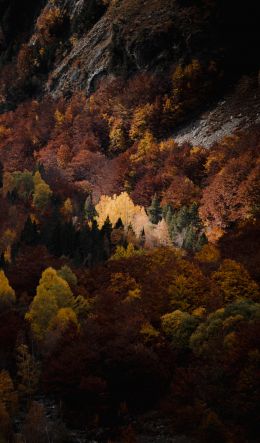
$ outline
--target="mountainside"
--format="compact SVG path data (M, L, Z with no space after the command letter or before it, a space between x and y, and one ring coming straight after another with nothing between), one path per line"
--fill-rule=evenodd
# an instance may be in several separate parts
M260 77L258 4L253 0L246 4L228 0L0 0L0 443L57 443L256 443L259 435L260 361L260 251L257 245L260 229Z

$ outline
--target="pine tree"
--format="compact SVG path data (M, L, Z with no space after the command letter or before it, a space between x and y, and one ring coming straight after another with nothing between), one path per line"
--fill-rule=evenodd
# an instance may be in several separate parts
M114 229L120 229L124 227L121 217L119 217L114 227Z
M192 225L190 225L187 230L186 234L183 241L183 248L189 250L194 250L195 247L197 242L197 235L196 231Z
M104 224L103 225L101 229L101 233L104 234L105 234L110 238L113 227L112 229L112 223L111 223L108 215L107 217Z
M95 216L97 216L97 213L94 205L92 199L92 195L90 194L87 198L84 205L84 218L88 221L92 221Z
M33 221L32 220L30 216L29 216L26 221L22 232L21 235L21 241L29 245L36 245L39 239L38 229L37 228L37 224Z
M158 224L159 222L162 218L162 210L160 206L160 203L158 199L156 194L155 194L152 200L151 206L148 209L149 220L154 224Z
M200 251L204 245L206 245L208 242L208 240L204 232L200 234L197 240L195 247L194 246L195 251Z
M140 234L139 240L141 248L142 247L144 247L146 240L145 232L144 228L143 228Z

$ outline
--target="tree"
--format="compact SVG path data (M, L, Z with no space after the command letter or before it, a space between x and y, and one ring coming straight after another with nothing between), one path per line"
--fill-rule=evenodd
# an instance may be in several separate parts
M63 215L66 220L70 220L73 214L73 206L72 202L70 198L67 198L65 201L61 210L62 215Z
M0 307L10 307L15 303L16 299L15 292L11 287L7 278L5 275L4 271L0 270Z
M3 187L4 195L11 194L15 192L19 198L27 202L30 198L34 191L34 181L32 173L26 170L22 172L18 171L11 173L8 172L4 174L4 180Z
M43 273L38 286L36 294L30 306L29 312L26 315L26 319L30 322L33 333L38 340L43 340L51 322L61 308L69 307L73 307L73 303L74 301L71 289L66 281L58 275L57 271L52 268L47 268Z
M36 222L32 220L31 216L29 216L26 221L22 232L21 235L21 241L29 245L34 245L38 243L39 237L38 228Z
M203 246L200 251L196 253L195 257L199 262L204 263L216 263L220 261L221 255L219 249L214 245L210 243L208 243Z
M172 343L172 346L178 348L183 348L188 347L190 337L198 325L199 321L198 318L195 317L186 312L183 312L179 310L164 315L161 318L162 329L166 336L170 338Z
M92 194L90 194L87 198L84 205L84 216L87 221L91 221L97 216L97 212L93 203L92 198Z
M35 186L33 198L33 203L36 208L41 211L44 211L49 203L52 192L49 186L42 178L39 171L37 171L34 176L34 184Z
M7 412L11 415L14 413L17 407L18 400L16 391L15 391L13 382L8 371L4 370L3 369L0 373L0 401L5 408Z
M250 276L246 269L241 264L229 259L225 259L217 271L213 273L212 278L215 283L220 291L222 297L225 303L229 303L244 298L254 300L256 301L259 300L259 288L257 284Z
M96 207L98 214L97 218L99 227L102 227L108 216L113 226L117 223L118 219L120 218L126 230L129 225L133 223L137 215L142 214L146 211L141 206L135 205L130 197L126 192L123 192L119 195L114 195L112 198L106 195L102 195L99 202Z
M65 308L61 308L51 322L50 327L49 325L49 330L54 331L61 333L63 333L72 325L77 330L79 329L79 325L75 311L71 308L67 307Z
M28 346L24 344L20 344L17 348L17 368L18 386L18 390L21 396L24 397L31 398L37 389L39 381L40 373L39 365L29 351Z
M116 250L110 259L113 260L117 260L126 259L135 256L142 255L142 250L135 249L133 244L131 243L129 243L126 249L124 247L119 245L119 246L116 247Z
M58 271L57 270L57 274L71 286L69 287L75 287L77 284L77 278L76 276L70 268L69 266L65 265Z
M124 128L122 119L115 119L111 127L109 135L110 141L109 147L109 151L113 154L117 154L125 150L127 146L127 140Z
M149 219L153 224L158 224L159 222L162 218L162 208L161 210L159 199L158 199L156 194L155 194L152 200L151 205L148 209Z

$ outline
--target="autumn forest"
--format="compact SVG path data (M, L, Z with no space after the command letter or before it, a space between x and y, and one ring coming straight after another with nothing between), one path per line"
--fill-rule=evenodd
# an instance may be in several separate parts
M259 437L260 409L260 254L259 250L260 212L260 93L259 61L255 52L254 10L246 13L232 1L230 6L214 0L169 0L145 2L137 0L99 0L78 2L62 0L9 2L0 1L0 443L256 443ZM240 29L243 20L254 30ZM242 61L237 44L244 53Z

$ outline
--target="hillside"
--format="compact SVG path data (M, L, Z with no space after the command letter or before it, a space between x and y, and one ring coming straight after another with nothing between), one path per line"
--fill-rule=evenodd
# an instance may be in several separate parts
M259 29L256 0L243 4L228 0L0 0L0 443L57 443L256 443L259 434L260 294L260 252L257 246L260 227L260 90Z

